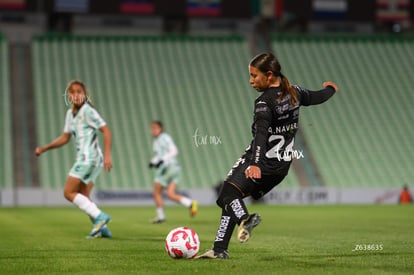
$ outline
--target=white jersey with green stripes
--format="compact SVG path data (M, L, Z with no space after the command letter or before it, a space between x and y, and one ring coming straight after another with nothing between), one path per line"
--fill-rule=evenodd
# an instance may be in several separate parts
M177 148L171 136L166 133L162 132L158 137L154 139L153 144L153 154L152 163L157 163L157 162L162 160L163 161L165 166L177 166L178 162L176 156L178 152L177 153Z
M98 132L100 128L106 125L106 122L101 117L97 111L87 103L84 103L78 111L76 115L72 114L72 109L67 110L64 131L66 133L70 133L75 139L77 155L75 160L78 162L89 163L93 163L96 165L102 165L102 152L99 145Z

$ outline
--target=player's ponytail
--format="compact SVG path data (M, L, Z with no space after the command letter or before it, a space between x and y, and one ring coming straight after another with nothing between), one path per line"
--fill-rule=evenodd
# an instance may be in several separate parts
M297 93L295 89L290 83L287 77L285 77L282 73L278 74L280 75L281 83L282 93L281 97L284 97L288 95L290 96L290 101L291 105L295 105L296 104L298 100L297 97Z
M250 62L250 65L256 68L260 71L264 73L271 72L273 73L274 77L279 77L280 79L282 93L279 98L283 98L289 95L290 97L290 102L293 106L298 102L296 90L290 83L287 77L281 73L281 66L276 56L271 53L267 52L266 53L262 53L253 58Z

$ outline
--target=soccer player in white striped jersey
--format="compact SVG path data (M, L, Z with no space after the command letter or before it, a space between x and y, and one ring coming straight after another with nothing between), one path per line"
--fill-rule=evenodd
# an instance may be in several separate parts
M47 145L35 148L35 154L39 156L48 150L60 147L68 143L73 135L75 139L77 155L76 160L69 173L64 188L64 197L77 206L88 215L94 224L93 228L88 237L113 237L107 225L110 220L110 216L100 210L95 203L91 201L90 194L96 179L103 167L106 172L109 172L112 167L111 148L111 131L99 114L94 108L87 93L84 83L78 80L70 81L66 90L66 95L72 106L67 112L63 134ZM104 149L104 154L102 154L97 136L98 130L103 133Z
M165 187L166 189L167 197L172 200L190 209L190 214L192 217L196 215L198 209L197 201L176 193L176 186L179 182L181 177L181 169L177 160L178 150L170 135L169 135L163 131L163 126L161 121L153 121L151 125L151 133L154 138L153 147L153 157L150 162L149 167L151 168L155 168L155 174L153 194L156 207L157 216L152 221L152 223L160 223L164 222L166 218L163 206L162 192Z

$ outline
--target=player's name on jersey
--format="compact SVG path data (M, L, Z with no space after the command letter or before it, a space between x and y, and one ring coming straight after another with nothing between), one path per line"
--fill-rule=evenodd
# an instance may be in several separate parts
M268 132L274 134L279 134L295 130L296 129L298 129L298 126L296 122L294 123L293 123L286 125L274 127L274 129L271 127L268 128Z

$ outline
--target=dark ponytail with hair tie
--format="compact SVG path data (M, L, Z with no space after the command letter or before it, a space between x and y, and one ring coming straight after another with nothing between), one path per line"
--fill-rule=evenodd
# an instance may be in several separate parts
M298 101L296 89L292 86L287 78L280 72L279 74L281 81L281 85L282 91L281 98L289 94L290 96L290 103L294 106L297 102Z

